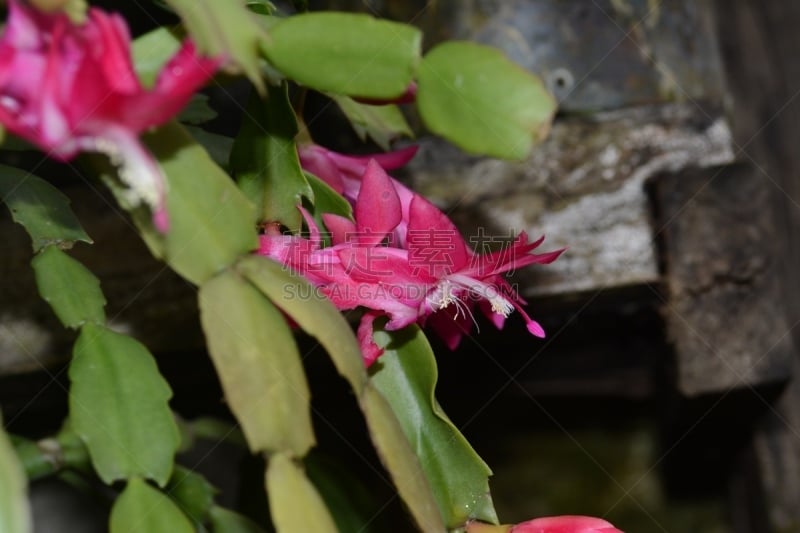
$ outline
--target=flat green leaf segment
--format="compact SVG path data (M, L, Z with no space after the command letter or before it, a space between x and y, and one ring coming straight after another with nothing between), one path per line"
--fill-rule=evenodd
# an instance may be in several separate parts
M367 423L372 440L403 501L407 504L421 531L444 531L444 526L429 484L392 408L368 380L360 349L349 325L333 304L322 296L307 281L284 270L282 266L264 257L252 256L241 259L236 269L297 322L304 331L317 339L326 350L340 374L347 379L355 393Z
M316 338L324 347L333 361L339 373L345 377L359 396L362 392L367 380L360 349L349 325L339 311L306 280L289 272L279 264L267 258L253 255L242 259L236 268L265 295L296 321L303 331Z
M360 139L364 142L368 137L385 150L389 150L392 141L403 136L413 137L413 133L401 111L396 105L371 105L360 103L346 96L338 95L329 95L337 103Z
M166 27L160 27L136 38L132 44L131 51L135 70L143 86L150 88L154 86L159 74L170 59L181 48L181 39L170 29Z
M330 12L317 12L292 16L282 20L270 29L270 38L265 47L266 58L288 77L313 89L346 95L385 99L397 97L404 93L411 81L420 56L421 32L411 26L373 18L367 15Z
M228 271L210 280L200 288L199 298L202 324L206 337L210 354L222 384L228 404L241 425L250 449L254 452L286 452L301 458L315 442L310 415L310 395L299 355L293 336L280 312L253 286L234 271Z
M336 214L353 220L352 207L349 202L326 183L312 174L305 172L306 179L311 187L314 195L314 204L306 206L319 228L326 228L322 215L326 213ZM323 246L330 246L330 235L322 231Z
M272 519L278 533L310 532L319 533L335 533L339 532L323 500L298 464L285 454L276 454L270 457L266 474L266 485Z
M69 403L73 429L85 442L98 475L106 483L138 476L151 479L163 487L172 473L174 456L179 444L179 433L167 401L173 393L159 372L153 357L143 345L131 338L94 324L85 324L75 345L69 373L71 384Z
M158 233L152 226L148 217L134 217L153 253L162 258L179 274L198 285L229 266L240 256L249 253L258 246L253 207L223 170L211 160L206 150L192 140L184 128L173 122L146 136L145 140L158 160L166 176L168 187L168 211L170 219L170 228L166 235Z
M263 529L248 518L242 515L220 507L215 506L210 509L209 516L212 533L265 533Z
M257 223L278 221L294 232L300 231L302 216L297 207L304 197L314 202L313 192L301 168L295 144L298 128L296 118L288 97L288 86L284 83L282 87L270 87L265 100L253 93L243 117L242 127L235 141L231 155L231 168L243 192L256 205Z
M181 17L189 33L201 51L212 57L226 58L225 68L237 72L242 72L258 87L264 89L259 69L259 52L266 43L267 37L265 30L247 8L242 0L166 0Z
M92 242L69 207L69 199L46 181L24 171L0 164L0 197L10 210L14 221L22 225L31 237L34 251L38 251L48 245L56 245L63 248L69 248L77 241Z
M467 520L474 519L498 523L489 491L488 481L491 471L441 409L434 396L438 374L434 354L424 335L418 327L412 326L397 332L375 330L375 342L385 347L385 351L376 364L377 369L371 380L383 394L399 418L404 431L421 463L448 527L462 527Z
M469 152L511 159L523 159L528 155L534 144L546 136L557 104L539 79L511 61L498 50L472 42L447 42L434 47L422 60L418 76L417 106L425 125L433 132L444 137Z
M11 443L2 426L2 419L0 419L0 533L31 533L33 530L31 514L27 493L27 478Z
M203 523L214 502L214 498L218 491L205 477L177 464L165 488L166 493L179 504L183 512L196 524Z
M194 533L195 529L189 520L169 497L138 478L132 478L125 489L115 502L111 512L110 521L110 533Z
M43 299L48 302L63 325L70 328L77 328L88 322L103 324L105 320L104 306L106 302L98 279L84 266L58 248L49 245L32 260L38 290Z

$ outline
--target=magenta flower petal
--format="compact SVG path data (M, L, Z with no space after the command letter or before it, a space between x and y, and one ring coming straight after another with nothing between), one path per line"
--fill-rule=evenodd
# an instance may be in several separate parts
M402 218L401 206L400 201L391 179L375 160L371 160L367 165L363 176L361 190L355 205L354 214L358 231L357 240L364 246L374 246L384 239L400 222Z

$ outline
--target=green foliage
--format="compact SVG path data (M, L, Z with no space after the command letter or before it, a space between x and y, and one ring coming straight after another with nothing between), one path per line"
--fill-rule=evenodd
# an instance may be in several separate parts
M420 56L421 32L408 25L377 19L367 15L329 12L299 14L282 20L271 28L270 37L264 49L268 60L289 78L312 89L346 95L384 99L391 99L403 94L411 82Z
M167 383L159 373L154 359L145 347L130 337L112 331L102 326L89 323L84 325L75 346L69 376L72 383L69 399L72 426L88 447L93 465L101 479L107 483L136 476L150 478L163 487L172 473L174 455L179 443L179 433L168 404L172 393Z
M376 449L391 477L398 491L414 517L421 531L444 531L445 527L432 490L418 459L403 432L402 427L393 408L376 388L369 386L365 390L360 403L368 425L369 431Z
M243 192L256 205L257 223L278 221L294 232L298 232L303 218L297 208L304 196L313 202L313 192L300 166L294 139L298 132L296 117L289 101L287 85L270 88L264 100L256 94L251 95L243 120L242 128L235 141L231 155L231 168Z
M201 475L177 464L165 488L165 492L178 502L183 512L194 522L198 524L202 523L213 505L215 495L219 491Z
M150 88L154 86L159 74L170 59L181 47L181 41L174 30L166 27L160 27L138 37L133 41L131 51L134 63L134 68L143 86Z
M34 252L52 244L63 248L69 248L77 241L92 242L69 207L69 199L46 181L22 170L0 164L0 196L11 212L14 221L22 225L31 236Z
M199 284L229 266L239 257L255 249L258 245L252 205L242 194L224 171L212 161L205 150L191 139L184 129L176 123L171 123L146 136L145 140L161 164L169 187L168 206L170 229L166 235L158 233L152 226L148 215L135 219L153 253L162 258L178 273L195 284Z
M270 259L258 256L252 256L241 259L236 268L264 294L290 316L304 331L318 340L327 351L340 374L346 378L357 395L361 394L367 382L360 349L348 323L330 301L325 298L305 279L291 273Z
M448 527L455 528L472 518L497 524L497 518L490 496L488 482L491 471L441 409L434 396L438 374L434 354L423 333L418 327L412 326L398 332L376 331L374 341L386 349L376 364L377 369L371 380L391 405L424 470Z
M259 66L259 56L262 48L266 45L268 38L257 17L253 16L242 0L166 0L180 16L188 31L202 52L212 57L226 58L226 68L235 72L243 72L261 91L264 87Z
M359 138L364 142L368 137L385 150L389 151L391 141L403 136L413 137L413 133L401 111L396 105L371 105L358 102L346 96L338 95L329 95L337 103L354 129Z
M100 287L99 280L83 265L54 246L48 246L33 259L32 263L39 292L43 299L49 303L64 326L71 328L77 328L88 322L103 324L105 320L104 306L106 302Z
M431 131L444 137L469 152L511 159L523 159L529 154L535 142L545 137L557 105L539 79L512 62L498 50L472 42L447 42L437 46L424 57L419 69L417 103L420 114L425 124Z
M314 438L310 415L310 395L295 341L282 315L261 293L235 272L229 271L214 278L201 286L199 297L202 323L211 356L222 384L228 404L240 423L251 450L273 452L284 451L298 457L303 456L314 443Z
M209 513L212 533L264 533L263 529L245 516L217 506L213 506Z
M0 533L31 533L33 529L30 506L27 495L27 478L13 447L3 428L2 419L0 419L0 471L2 478L0 485Z
M171 499L139 478L134 477L128 483L126 488L116 501L112 509L110 519L110 533L194 533L195 530L188 519L180 510Z
M317 533L339 533L337 528L321 497L298 464L285 454L276 454L270 457L266 475L266 484L272 519L278 533L312 532Z

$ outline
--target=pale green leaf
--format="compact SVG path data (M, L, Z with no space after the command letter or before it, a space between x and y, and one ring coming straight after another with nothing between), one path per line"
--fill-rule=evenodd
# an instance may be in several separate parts
M264 100L256 94L252 94L243 117L242 127L235 141L231 155L231 168L243 192L255 204L258 215L256 222L261 223L278 221L295 233L299 231L302 220L301 212L297 209L304 196L313 202L313 192L301 168L295 144L295 137L298 131L297 122L288 97L288 88L286 84L281 87L270 87Z
M33 529L31 511L27 493L27 479L24 470L2 425L2 419L0 419L0 533L31 533Z
M421 61L418 77L417 106L425 125L433 132L444 137L469 152L511 159L523 159L528 155L535 143L546 136L557 104L538 78L512 62L499 50L475 43L454 41L441 44L432 49Z
M48 182L25 171L0 164L0 198L9 208L15 222L21 224L31 236L34 251L38 251L45 246L53 244L67 249L77 241L92 242L69 207L69 199Z
M265 50L268 60L289 78L316 90L348 95L390 100L403 94L411 82L420 56L421 32L412 26L374 18L368 15L330 12L314 12L288 17L272 27Z
M172 29L163 26L137 37L132 43L131 52L135 70L140 81L144 87L149 88L153 87L162 69L181 47L181 40Z
M304 331L317 339L327 351L340 374L346 378L358 396L360 395L367 381L367 377L358 343L349 325L332 303L304 279L291 273L277 263L264 257L254 255L242 259L236 268L262 292L292 318Z
M154 359L145 347L134 339L88 322L83 328L74 348L73 358L69 371L71 383L69 402L72 427L86 444L95 469L102 480L107 483L136 476L152 479L163 487L172 473L174 456L180 441L179 432L168 404L172 392L159 372Z
M257 290L236 272L228 271L210 280L201 286L199 296L202 326L206 335L208 348L224 390L227 402L240 424L252 451L285 451L299 457L304 455L314 443L310 414L310 395L299 355L293 336L280 312Z
M210 517L211 529L213 533L265 533L264 530L250 519L242 515L220 507L216 506L211 508L209 515Z
M103 324L105 320L104 306L106 302L98 280L87 268L58 248L50 245L31 260L39 292L43 299L48 302L64 326L71 328L77 328L88 322Z
M370 434L378 454L390 475L401 497L408 507L420 530L426 532L445 532L445 526L430 485L419 461L404 434L393 408L373 385L369 384L365 389L360 401L360 406L365 416Z
M492 504L488 481L491 471L441 409L434 396L438 374L434 354L423 333L418 327L412 326L399 331L376 330L374 337L377 344L386 349L374 367L372 382L392 406L425 472L446 523L451 528L463 526L469 518L497 523L497 517Z
M257 248L258 244L252 205L242 194L227 174L211 160L207 152L190 137L183 127L173 122L146 136L145 140L159 161L166 176L169 191L167 201L170 224L169 230L164 236L153 228L148 216L133 216L153 253L162 258L179 274L195 284L199 284L230 265L240 256Z
M270 457L266 474L266 485L272 519L278 533L298 533L303 532L326 533L338 533L338 530L323 500L298 464L285 454L275 454Z
M412 137L413 133L400 109L395 105L371 105L358 102L349 97L341 95L329 95L339 106L361 140L371 139L385 150L389 150L392 141L402 136Z
M189 520L180 510L171 499L139 478L134 477L129 481L127 486L115 502L112 509L110 519L110 533L194 533L194 529Z
M180 16L200 51L211 57L222 57L226 59L224 68L236 72L242 72L260 89L264 88L259 69L259 57L260 51L267 41L267 34L259 22L259 17L253 15L242 0L166 0Z

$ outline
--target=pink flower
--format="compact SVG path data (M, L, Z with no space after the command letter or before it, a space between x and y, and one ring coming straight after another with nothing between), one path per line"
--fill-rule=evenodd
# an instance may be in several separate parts
M89 10L87 22L75 26L64 13L50 14L39 12L19 0L9 0L9 17L0 42L0 121L8 130L48 151L48 155L66 161L82 151L97 151L109 155L113 163L120 166L119 175L129 188L128 200L134 205L145 202L153 211L155 225L166 232L165 184L158 164L137 139L139 134L170 119L186 104L193 93L209 79L219 64L218 60L200 57L192 43L188 40L165 67L152 89L143 88L133 68L128 30L123 18L94 8Z
M391 179L376 161L371 160L359 183L354 209L354 221L334 214L324 214L323 219L331 234L332 246L322 249L319 230L311 217L304 211L310 234L308 238L290 235L263 235L259 252L280 262L309 279L341 310L367 308L357 332L365 360L370 365L383 351L372 340L373 323L378 318L387 317L386 330L396 330L414 323L430 326L453 350L470 329L474 319L472 309L477 302L481 310L500 329L507 316L516 308L524 318L532 335L544 337L544 330L522 310L524 303L501 275L514 269L535 263L547 264L555 260L563 250L539 254L531 253L542 241L529 242L523 232L507 249L489 254L477 254L470 250L450 220L432 204Z
M624 533L608 522L598 518L582 516L554 516L535 519L511 526L497 526L476 522L467 523L467 533Z

